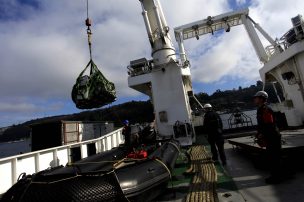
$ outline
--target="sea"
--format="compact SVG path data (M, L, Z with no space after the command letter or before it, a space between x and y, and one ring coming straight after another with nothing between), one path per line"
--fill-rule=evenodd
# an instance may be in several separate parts
M0 143L0 159L3 158L20 154L30 152L31 150L31 143L30 139L26 139L24 140L9 142ZM257 124L256 117L256 110L251 110L249 111L243 111L244 114L251 118L253 125L255 125ZM222 114L219 116L221 116L223 123L223 128L225 129L229 129L228 120L231 115L232 114Z
M31 147L30 146L31 142L30 139L27 139L23 140L10 142L6 142L0 143L0 158L3 158L20 154L29 152L31 151Z

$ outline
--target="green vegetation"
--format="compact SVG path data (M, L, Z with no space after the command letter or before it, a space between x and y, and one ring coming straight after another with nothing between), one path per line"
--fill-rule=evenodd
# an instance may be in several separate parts
M230 111L238 107L243 110L248 109L254 109L255 107L252 98L255 93L263 89L263 84L261 81L257 81L256 85L252 85L249 87L244 88L240 87L238 89L228 90L224 91L218 90L216 92L209 96L208 94L204 93L198 93L196 96L197 98L202 104L207 103L211 103L217 110L226 111ZM272 84L266 84L265 86L265 90L269 95L269 102L272 103L277 103L278 99L275 92L273 87ZM281 87L277 84L276 83L276 87L278 91L278 95L279 95L282 100L283 98L283 93Z
M12 141L30 137L30 130L29 126L33 124L63 120L76 121L113 121L116 127L121 126L123 120L128 119L132 123L137 123L152 122L154 118L153 107L150 101L133 101L109 107L106 108L81 112L76 114L56 116L43 118L29 121L19 125L13 126L5 131L0 137L0 142ZM217 110L226 111L230 111L238 107L242 109L253 109L252 97L257 91L262 90L263 84L262 82L258 81L256 85L252 85L246 88L239 87L238 89L228 90L224 91L218 90L211 95L204 93L198 93L196 96L201 103L211 103ZM272 85L266 85L265 89L269 94L269 101L273 103L278 101ZM282 91L278 87L279 94L282 99Z

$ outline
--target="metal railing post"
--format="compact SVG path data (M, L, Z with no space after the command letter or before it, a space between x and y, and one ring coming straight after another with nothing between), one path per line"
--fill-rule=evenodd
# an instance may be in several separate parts
M39 160L40 156L40 153L36 153L34 157L35 161L35 172L39 172L40 170L40 158Z
M115 146L119 146L120 142L119 132L115 132L117 133L114 135L116 135L116 139L117 145Z
M72 162L71 155L71 147L68 147L67 150L68 159L68 163L71 163Z
M15 184L17 181L17 158L13 158L11 162L11 167L12 171L11 169L12 175L12 184Z
M110 138L111 140L111 150L114 146L115 148L114 143L114 138L113 133L110 137L112 138Z
M107 136L104 140L104 151L107 151L108 149L108 145Z
M53 155L54 167L58 166L58 161L57 150L56 148L53 152Z

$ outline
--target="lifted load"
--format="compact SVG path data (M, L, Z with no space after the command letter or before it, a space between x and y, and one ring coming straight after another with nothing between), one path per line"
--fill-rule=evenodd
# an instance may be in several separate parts
M72 99L78 109L86 109L99 108L103 106L111 103L116 100L116 93L114 84L106 79L104 75L100 71L92 59L92 44L91 39L92 33L91 28L92 22L89 18L88 9L88 0L87 3L87 18L85 22L87 29L88 41L90 56L90 60L84 70L80 73L72 90ZM90 65L90 75L84 75L85 72Z
M116 100L116 93L114 84L106 79L104 75L100 71L94 62L91 59L85 68L80 74L77 79L72 91L72 99L78 109L87 109L98 108L111 103ZM90 75L84 75L85 72L90 65Z

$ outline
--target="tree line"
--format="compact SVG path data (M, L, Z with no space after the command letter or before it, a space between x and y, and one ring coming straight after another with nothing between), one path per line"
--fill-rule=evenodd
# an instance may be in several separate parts
M139 123L152 122L154 119L153 104L148 100L146 101L132 101L117 105L95 110L91 110L73 114L41 118L28 121L22 124L12 126L0 135L0 142L12 141L27 138L30 136L30 126L34 124L41 124L47 122L59 121L63 120L70 121L112 121L116 127L122 126L122 122L127 119L132 123ZM243 110L252 109L255 107L252 101L253 95L258 91L263 89L263 83L259 80L256 84L245 88L240 87L236 89L221 91L220 89L210 95L203 92L196 94L197 99L203 104L206 103L210 103L214 106L216 110L229 112L234 110L237 107ZM269 102L274 103L278 102L278 99L273 87L272 84L268 84L264 86L269 95ZM283 98L282 89L277 85L278 94L282 100ZM191 104L195 105L197 103L194 102Z

